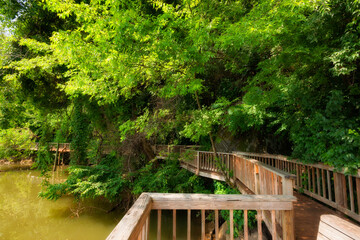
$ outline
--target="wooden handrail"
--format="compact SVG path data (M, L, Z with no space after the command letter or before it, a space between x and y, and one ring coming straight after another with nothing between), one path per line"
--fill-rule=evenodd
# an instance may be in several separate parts
M144 226L144 225L148 218L152 207L152 202L151 198L147 193L143 193L128 211L119 223L113 230L110 234L106 239L109 240L128 240L137 239Z
M233 210L244 210L244 219L247 223L247 210L256 210L261 217L264 210L273 212L273 220L275 220L275 212L278 212L282 217L285 226L282 230L282 239L294 240L294 229L292 216L293 214L293 203L297 199L292 196L273 196L251 195L225 195L203 194L146 193L143 193L134 204L108 237L107 240L116 240L114 239L125 240L142 239L147 240L149 235L149 217L151 209L157 210L158 214L158 234L157 239L161 239L161 210L173 210L173 239L176 239L176 210L187 210L188 217L187 232L187 236L190 237L191 219L191 210L201 210L202 240L205 238L205 210L215 210L215 223L219 223L218 216L219 218L218 210L230 210L230 216L233 216ZM276 228L273 228L273 239L277 239L278 234ZM244 230L246 235L248 235L248 229L246 223ZM230 226L233 226L233 217L230 217ZM215 226L217 237L219 227ZM233 228L229 231L233 234ZM260 227L257 231L261 231Z
M265 164L289 173L295 174L296 176L294 188L342 212L360 223L360 169L354 174L347 174L342 170L338 171L334 168L320 163L316 164L308 164L302 163L296 160L287 159L287 156L256 153L236 152L236 154L249 158L255 159Z
M265 164L257 160L245 158L245 157L239 154L219 152L217 154L217 161L215 158L213 152L188 150L189 149L180 148L180 165L184 168L198 175L209 178L223 181L228 180L235 184L240 191L244 194L271 195L293 195L294 182L297 177L293 174L278 169ZM277 213L275 215L275 224L272 223L273 213L266 211L262 213L262 218L270 231L275 227L276 228L282 229L284 224L282 220L282 216ZM171 148L167 148L168 150L165 155L161 156L166 158L167 154L171 153ZM162 146L162 149L166 149L166 146Z

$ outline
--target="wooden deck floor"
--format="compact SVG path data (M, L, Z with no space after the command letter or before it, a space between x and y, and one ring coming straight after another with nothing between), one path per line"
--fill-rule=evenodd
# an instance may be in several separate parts
M316 240L317 236L318 228L320 220L320 216L324 214L331 214L336 215L344 219L349 219L345 215L338 212L306 196L294 191L294 196L299 200L294 203L295 217L295 240ZM351 221L357 225L359 224L353 221Z
M294 190L294 196L297 198L297 202L294 203L295 221L295 240L316 240L317 238L318 227L320 222L320 216L324 214L332 214L348 220L352 222L356 225L360 225L356 222L351 220L345 215L315 200L305 195L301 194ZM218 180L223 180L221 175L213 173L206 171L200 171L198 175L205 177ZM195 173L196 169L193 169L192 167L185 164L181 164L181 166L191 172Z

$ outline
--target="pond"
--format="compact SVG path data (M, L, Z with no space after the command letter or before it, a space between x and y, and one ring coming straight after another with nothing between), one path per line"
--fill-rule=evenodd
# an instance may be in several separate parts
M80 240L84 239L89 240L100 240L105 239L121 219L125 212L120 209L110 213L106 213L109 207L106 203L99 201L92 201L76 203L72 197L68 197L62 198L56 201L51 201L39 198L38 193L40 192L42 179L38 171L30 170L24 170L24 166L13 166L0 169L0 240L27 240L31 239L42 240ZM162 218L162 240L172 239L172 215L170 211L164 211ZM186 239L186 211L179 211L177 215L177 239ZM192 222L192 239L200 239L200 224L199 213L194 212ZM151 215L150 224L150 239L156 239L156 230L157 214L154 210ZM57 171L50 179L50 181L59 181L65 178L64 171Z
M104 209L109 209L101 202L76 203L73 198L69 197L63 198L56 201L51 201L39 198L38 194L41 189L41 183L42 179L38 171L26 170L20 171L12 171L0 172L0 240L24 240L35 239L40 240L44 239L63 240L77 240L81 239L94 240L105 239L120 220L123 214L118 212L107 213ZM56 177L61 179L63 177L60 171Z

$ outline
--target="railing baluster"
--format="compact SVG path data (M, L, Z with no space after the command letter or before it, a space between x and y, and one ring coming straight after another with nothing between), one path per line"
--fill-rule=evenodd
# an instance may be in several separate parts
M230 210L230 240L233 240L234 238L234 230L233 215L233 210Z
M273 210L271 211L272 227L272 231L273 229L272 234L272 239L275 240L277 239L276 223L276 219L275 210Z
M143 228L142 226L141 238L142 240L146 240L146 224L144 224Z
M150 222L150 218L149 215L146 221L146 240L150 239L149 238L149 234L150 230L149 228Z
M190 240L191 238L191 211L189 208L187 211L187 240Z
M346 208L348 208L347 193L347 188L346 179L345 175L341 174L343 176L341 177L342 181L343 188L344 206Z
M215 210L215 240L219 240L219 211L217 210Z
M157 224L158 222L157 227L157 240L161 240L161 210L158 210L158 220Z
M262 240L263 239L262 234L262 215L261 210L257 210L257 217L258 233L258 240Z
M312 181L313 193L316 193L315 180L315 171L314 167L311 168L312 176Z
M244 210L244 240L248 240L248 210Z
M330 201L334 201L332 199L332 189L331 185L330 172L331 171L327 170L327 181L328 193L328 197Z
M325 199L326 197L326 190L325 175L325 170L323 169L321 170L322 180L322 195Z
M321 192L320 187L320 177L319 168L316 168L316 172L317 182L317 193L320 197Z
M350 199L350 210L353 212L355 212L354 199L353 185L353 181L351 176L348 176L349 187Z
M360 215L360 178L356 177L356 186L357 200L357 204L358 212Z
M307 167L307 171L308 175L307 173L308 181L308 185L307 188L308 186L308 191L311 191L311 179L310 170L310 166Z
M173 210L173 240L176 240L176 210Z
M201 240L205 240L205 210L201 210Z

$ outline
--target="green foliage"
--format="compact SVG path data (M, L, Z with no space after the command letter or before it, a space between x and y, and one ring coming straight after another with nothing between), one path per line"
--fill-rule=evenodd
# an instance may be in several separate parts
M235 210L233 216L235 229L234 227L234 236L236 237L240 236L243 231L244 223L244 211L242 210ZM214 181L214 186L215 188L214 193L217 194L239 194L241 193L237 190L228 186L226 183L223 183L218 181ZM256 225L256 211L248 211L248 223L249 229L253 229ZM225 210L221 210L220 213L221 217L227 221L228 222L228 226L230 226L229 221L230 221L229 216L229 211ZM231 231L228 228L227 232Z
M119 160L114 156L110 155L97 165L91 166L72 166L68 168L69 176L65 182L56 184L48 185L47 189L38 194L42 197L52 200L56 200L64 195L70 194L76 197L77 199L94 198L104 197L110 201L117 201L121 200L121 192L128 187L129 183L122 173L122 168Z
M23 128L12 128L8 129L0 129L0 159L5 159L11 161L18 161L22 159L30 157L32 150L35 146L34 138L34 134L29 129Z
M135 179L133 184L132 193L138 195L144 192L154 192L169 193L173 192L182 193L211 193L211 189L206 184L203 179L191 173L184 169L180 168L179 161L171 159L166 159L163 163L159 163L155 161L149 163L144 167L142 168L134 175Z
M71 160L73 164L82 165L87 165L86 155L87 157L87 150L89 135L89 122L85 113L84 112L84 101L80 96L74 100L74 111L71 122L72 130L72 135L73 135L71 143L72 150L71 155Z
M71 140L73 149L72 162L78 164L97 163L102 159L98 150L105 141L120 155L127 155L138 169L143 167L144 141L152 143L209 143L209 133L216 137L219 132L228 131L235 136L255 131L261 134L266 133L292 143L293 156L307 162L319 162L353 171L359 167L360 148L359 141L360 124L359 45L359 1L343 0L316 1L310 0L288 0L192 1L188 0L170 1L155 0L147 1L78 1L48 0L41 2L36 0L22 1L5 0L0 6L1 20L8 26L13 27L13 36L7 39L2 35L3 48L0 53L4 58L1 63L0 76L0 128L29 128L36 133L40 132L43 125L48 125L47 140ZM163 190L189 191L195 187L188 181L177 189L173 182L168 183L161 178L150 181L149 174L156 174L156 163L138 172L148 180L143 182L137 179L136 192L158 188ZM177 175L171 165L162 167L159 173L170 178ZM44 148L39 154L45 167L51 160ZM91 151L86 153L89 142ZM73 113L68 107L73 104Z

